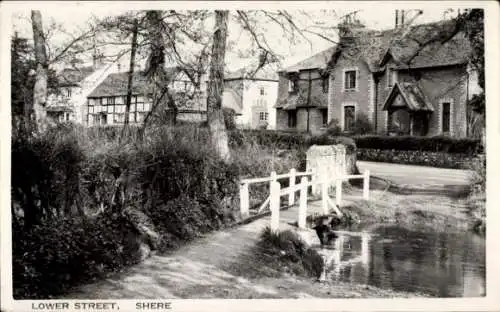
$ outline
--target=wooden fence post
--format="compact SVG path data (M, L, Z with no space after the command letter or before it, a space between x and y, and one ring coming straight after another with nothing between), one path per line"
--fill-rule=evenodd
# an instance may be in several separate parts
M369 170L365 170L364 174L363 189L363 197L365 200L369 200L369 196L370 178L370 174Z
M298 220L298 227L302 229L306 228L307 207L308 187L308 178L306 177L302 177L300 187L300 192Z
M290 171L289 186L291 188L295 187L296 177L296 171L293 167ZM288 203L290 207L291 206L295 204L295 191L293 191L289 193Z
M317 187L318 189L317 183L318 179L317 172L314 168L312 171L311 177L312 187L312 193L313 195L317 195L318 194Z
M341 178L340 177L336 179L336 205L340 207L342 200L342 182L343 182Z
M248 218L249 216L249 184L247 183L244 183L240 184L240 210L242 219Z
M363 233L362 236L361 253L362 263L366 265L367 264L369 263L370 259L370 247L369 249L370 234L366 233Z
M280 201L280 183L276 181L272 181L271 183L270 190L270 199L271 221L271 226L270 226L272 231L275 232L279 231L279 223Z
M329 211L328 204L328 185L326 177L323 177L323 180L321 186L322 205L324 215L327 215Z

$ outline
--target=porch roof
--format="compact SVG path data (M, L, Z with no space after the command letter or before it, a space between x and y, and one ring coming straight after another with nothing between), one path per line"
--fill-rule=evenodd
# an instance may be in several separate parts
M419 86L415 83L404 82L402 83L396 83L393 87L383 106L383 110L389 110L391 107L398 94L402 97L405 103L407 108L412 111L434 111L433 106Z
M327 108L329 104L324 101L319 100L315 98L311 98L308 106L307 103L307 97L301 91L297 94L289 94L286 98L282 99L278 99L276 105L273 107L278 108L285 110L294 110L298 108L303 108L307 107L314 108Z

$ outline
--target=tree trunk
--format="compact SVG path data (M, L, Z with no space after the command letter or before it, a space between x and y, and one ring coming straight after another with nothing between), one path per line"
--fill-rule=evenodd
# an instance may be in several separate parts
M215 13L216 20L214 29L212 51L210 67L207 102L207 110L208 124L210 131L212 143L220 157L227 162L230 158L230 154L227 134L222 109L222 97L224 86L224 73L225 61L224 63L226 48L227 34L228 10L216 10Z
M36 64L36 73L33 97L33 110L36 128L39 132L43 132L46 128L47 124L46 112L47 90L48 73L47 75L48 68L45 37L44 38L43 30L42 17L40 11L36 10L31 11L31 16L33 32L34 45Z
M131 50L130 64L128 76L128 80L126 100L126 105L124 122L124 126L122 132L121 138L123 139L125 132L128 127L130 121L129 116L130 118L130 109L132 96L133 80L134 73L135 67L135 58L137 47L138 24L138 20L134 18L134 26L132 35Z
M165 44L162 32L161 23L163 22L161 12L161 11L147 11L148 30L149 40L151 47L150 54L148 60L148 65L147 74L153 86L154 101L150 115L149 113L144 122L143 128L146 127L151 115L153 115L158 107L164 107L165 101L169 111L171 119L170 122L175 125L178 111L174 96L169 89L170 77L168 77L165 68Z

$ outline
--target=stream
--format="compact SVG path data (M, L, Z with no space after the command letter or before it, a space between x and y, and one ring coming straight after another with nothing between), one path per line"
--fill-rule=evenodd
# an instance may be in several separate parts
M485 239L473 233L465 232L450 233L438 232L419 232L396 226L379 226L366 235L358 235L362 232L342 232L331 245L323 247L315 247L326 261L325 270L322 279L360 284L367 284L384 289L425 294L437 297L472 297L485 296L486 289L485 248Z

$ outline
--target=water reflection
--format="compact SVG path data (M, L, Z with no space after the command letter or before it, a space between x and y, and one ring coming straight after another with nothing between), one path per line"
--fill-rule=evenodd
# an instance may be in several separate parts
M324 258L326 264L322 279L367 284L387 289L411 292L420 292L440 297L476 297L485 295L485 240L471 233L427 233L411 231L397 227L381 227L370 233L360 233L338 232L339 236L331 246L327 246L317 249Z

